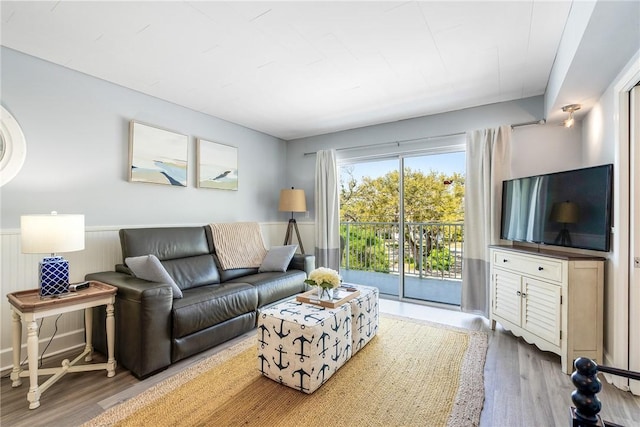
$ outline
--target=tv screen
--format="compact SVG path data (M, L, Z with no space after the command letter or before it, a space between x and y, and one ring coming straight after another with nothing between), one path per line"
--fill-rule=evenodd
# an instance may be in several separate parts
M610 251L611 202L613 165L605 165L503 181L501 234L501 238L507 240L603 251Z

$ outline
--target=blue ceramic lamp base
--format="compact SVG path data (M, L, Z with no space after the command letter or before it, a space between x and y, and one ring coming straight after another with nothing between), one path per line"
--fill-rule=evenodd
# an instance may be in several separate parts
M53 256L51 257L45 257L40 263L40 296L53 296L69 292L69 262L60 256Z

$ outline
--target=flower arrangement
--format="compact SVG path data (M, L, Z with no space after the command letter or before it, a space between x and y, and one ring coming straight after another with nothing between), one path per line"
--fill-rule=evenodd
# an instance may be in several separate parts
M324 289L331 289L339 287L341 282L341 279L337 271L332 269L323 267L319 267L311 272L308 278L304 282L311 286L318 286Z

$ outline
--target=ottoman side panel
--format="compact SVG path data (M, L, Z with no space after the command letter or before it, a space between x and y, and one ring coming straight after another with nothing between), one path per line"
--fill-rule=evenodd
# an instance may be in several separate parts
M377 334L379 323L379 289L372 287L357 287L361 292L360 296L350 301L352 312L352 340L353 354L355 354L361 349Z
M310 394L326 382L351 356L352 343L351 328L351 307L347 304L336 309L332 309L290 301L268 309L261 311L258 320L258 336L257 340L258 360L258 368L262 374L273 380L290 387Z

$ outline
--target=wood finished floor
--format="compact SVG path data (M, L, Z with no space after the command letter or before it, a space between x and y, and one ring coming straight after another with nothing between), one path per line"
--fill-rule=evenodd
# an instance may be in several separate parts
M526 427L569 426L570 395L574 389L569 376L560 372L560 357L554 354L543 352L499 328L495 331L490 330L488 321L481 317L424 306L381 299L380 306L382 312L433 321L476 330L486 330L489 334L489 347L484 371L485 377L485 399L480 425L484 427ZM1 383L0 426L76 426L88 421L110 407L130 398L187 367L243 339L244 335L223 345L185 360L154 376L143 381L138 381L127 371L119 367L114 378L107 378L104 371L67 374L42 395L40 408L29 411L26 396L29 385L28 378L23 378L23 385L13 389L7 372L3 372ZM598 395L604 406L601 414L605 420L631 427L640 425L640 398L611 386L602 379L603 389ZM73 358L72 353L45 360L44 366L59 366L63 358ZM97 354L95 360L102 361L101 355Z

